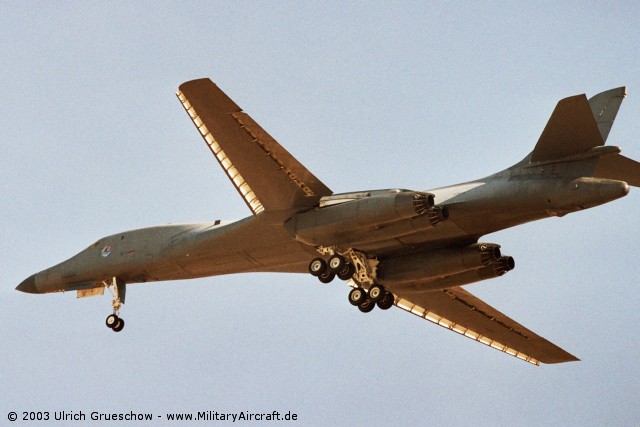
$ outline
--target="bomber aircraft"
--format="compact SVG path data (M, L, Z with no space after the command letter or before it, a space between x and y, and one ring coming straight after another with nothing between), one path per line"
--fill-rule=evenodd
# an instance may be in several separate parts
M640 187L640 163L620 155L621 148L604 145L626 91L624 87L608 90L589 99L583 94L560 100L532 152L515 165L485 178L432 190L385 189L336 194L311 173L209 79L188 81L180 86L176 96L253 215L235 222L214 222L159 226L128 231L102 238L68 260L28 277L15 289L30 293L77 291L77 297L103 295L106 288L112 293L112 313L106 319L106 326L119 333L125 325L120 315L127 284L196 278L244 272L272 272L309 273L325 284L337 277L352 287L347 300L364 313L393 306L532 364L569 362L579 359L496 310L464 289L464 285L501 276L514 268L514 259L503 254L499 244L478 241L486 234L547 217L557 217L603 204L627 195L630 185Z

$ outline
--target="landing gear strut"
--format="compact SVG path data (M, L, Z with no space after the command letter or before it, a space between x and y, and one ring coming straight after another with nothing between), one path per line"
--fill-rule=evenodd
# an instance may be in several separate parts
M394 295L386 291L384 287L376 282L376 276L375 272L378 261L368 257L363 253L353 249L340 253L333 247L318 247L318 252L325 256L329 256L327 260L323 258L316 258L311 261L308 268L309 272L323 283L330 283L336 276L343 281L351 280L350 284L355 287L350 291L348 299L351 305L357 306L361 312L367 313L371 311L377 306L382 310L386 310L394 305Z
M112 288L112 302L113 314L108 315L105 321L107 327L111 329L115 332L119 332L123 330L125 324L124 320L119 317L120 308L125 301L126 288L126 284L118 278L114 277L109 281L104 281L103 284L107 289Z

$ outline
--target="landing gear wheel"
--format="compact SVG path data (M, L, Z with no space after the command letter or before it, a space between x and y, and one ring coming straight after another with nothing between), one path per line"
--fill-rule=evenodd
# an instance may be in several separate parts
M337 274L338 278L342 280L348 280L355 274L356 270L355 266L351 263L350 262L346 262L344 268L340 271Z
M124 319L118 318L118 321L116 325L112 328L114 332L118 332L122 331L125 325Z
M369 299L373 301L374 303L377 302L384 297L385 293L385 290L383 286L378 284L373 284L369 289Z
M113 328L118 324L119 318L116 314L112 314L108 316L107 317L105 321L107 327L111 329L115 329Z
M368 313L372 311L375 308L376 304L372 300L368 299L358 305L359 310L364 313Z
M376 303L378 307L382 310L386 310L392 307L394 302L394 296L393 294L389 292L385 292L385 293L382 299L381 299Z
M333 254L328 260L327 264L329 269L332 271L337 273L343 270L346 264L346 260L343 256L338 254Z
M327 270L327 263L321 258L314 258L310 263L308 269L310 274L314 276L319 277L321 274Z
M363 288L355 288L350 291L348 298L350 303L355 306L358 306L366 300L366 294Z
M329 283L335 278L336 274L333 272L329 271L325 271L318 276L318 279L323 283Z

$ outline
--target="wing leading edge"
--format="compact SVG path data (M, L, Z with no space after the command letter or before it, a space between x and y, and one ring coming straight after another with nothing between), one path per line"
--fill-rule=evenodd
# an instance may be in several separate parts
M265 210L273 211L311 207L317 204L321 196L332 195L331 190L327 187L278 143L209 79L205 78L184 83L179 88L177 95L180 101L221 166L252 212L257 214Z
M575 361L579 359L521 325L460 287L454 287L440 291L413 293L407 293L400 290L392 290L396 296L394 304L398 307L417 316L498 350L538 366L541 363L551 364Z

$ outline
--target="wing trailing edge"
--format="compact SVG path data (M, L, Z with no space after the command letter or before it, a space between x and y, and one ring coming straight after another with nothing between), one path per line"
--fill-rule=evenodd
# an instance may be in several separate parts
M460 287L453 287L444 290L417 294L405 294L401 291L394 290L396 297L394 303L398 308L495 349L535 365L542 363L551 364L575 361L580 360L549 341L529 330L515 321Z
M247 205L254 214L267 210L272 211L307 208L316 205L321 197L333 194L327 187L298 161L262 128L209 79L205 78L187 82L179 86L177 96L210 149Z

